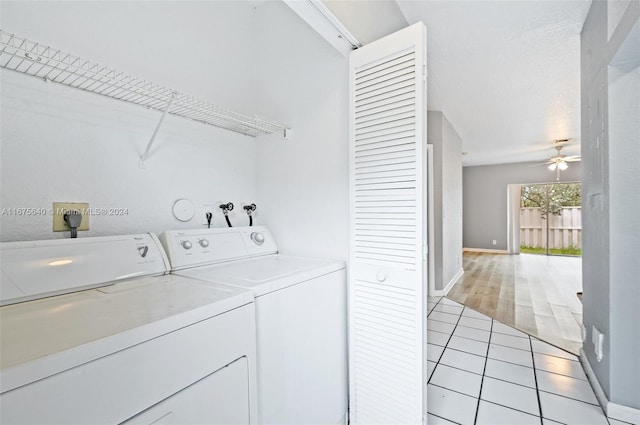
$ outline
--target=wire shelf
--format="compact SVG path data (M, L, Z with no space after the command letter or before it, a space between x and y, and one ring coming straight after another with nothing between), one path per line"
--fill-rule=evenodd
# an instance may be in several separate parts
M81 58L57 49L0 30L0 67L97 94L139 105L189 119L255 137L262 135L278 133L285 136L287 130L285 126L235 112L209 102L114 69Z

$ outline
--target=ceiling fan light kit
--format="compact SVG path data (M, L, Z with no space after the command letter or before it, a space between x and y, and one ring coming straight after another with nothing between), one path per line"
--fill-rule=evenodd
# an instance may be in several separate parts
M548 167L551 171L555 171L558 167L561 170L566 170L568 167L568 162L573 162L581 160L580 156L573 155L569 156L562 155L561 151L565 145L569 143L570 139L561 139L554 141L554 148L556 151L556 155L551 157L547 163L550 166Z
M568 169L568 162L576 162L581 160L581 157L577 155L572 155L568 156L560 154L563 147L569 143L571 139L560 139L558 140L554 140L553 148L556 150L556 155L551 157L545 164L547 164L550 171L556 171L556 180L560 181L559 180L560 175L560 171L564 171Z

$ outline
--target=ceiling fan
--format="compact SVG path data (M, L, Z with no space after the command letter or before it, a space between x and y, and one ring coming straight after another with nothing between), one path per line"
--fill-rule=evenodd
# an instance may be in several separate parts
M569 162L576 162L581 160L581 157L577 155L566 156L561 154L563 147L569 143L571 139L561 139L554 141L554 149L556 149L556 155L550 158L546 163L550 171L556 171L556 180L559 181L559 177L560 171L567 170Z

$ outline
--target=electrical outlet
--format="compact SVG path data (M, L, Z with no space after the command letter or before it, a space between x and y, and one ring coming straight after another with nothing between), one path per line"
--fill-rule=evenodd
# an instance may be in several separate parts
M70 230L63 217L66 212L76 210L82 214L82 219L80 225L77 230L81 231L85 231L89 230L89 203L74 203L54 202L53 205L53 232L70 231Z
M493 246L497 245L497 240L492 240L492 245L495 245Z
M211 216L214 217L216 212L214 205L209 204L205 205L202 205L202 210L201 214L202 218L202 222L203 226L208 224L206 216L206 213L209 212L213 215ZM212 217L211 224L213 224L213 219Z
M594 352L596 356L596 359L599 363L603 358L603 347L604 335L594 326L592 326L592 342L594 346Z

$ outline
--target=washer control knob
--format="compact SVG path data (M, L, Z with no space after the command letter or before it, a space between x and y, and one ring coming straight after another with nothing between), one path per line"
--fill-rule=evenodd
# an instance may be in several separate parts
M188 250L192 248L192 243L190 241L186 240L181 242L181 246L185 249Z
M264 235L262 233L258 232L252 232L250 236L251 240L256 244L258 245L262 245L264 243L265 239Z
M209 245L209 241L206 239L200 239L199 241L199 245L204 248L207 248Z

